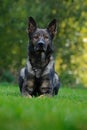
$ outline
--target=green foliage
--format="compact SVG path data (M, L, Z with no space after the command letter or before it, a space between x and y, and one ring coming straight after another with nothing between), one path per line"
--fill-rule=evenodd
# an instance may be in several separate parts
M25 65L25 61L27 56L27 49L28 39L26 30L27 26L27 20L28 16L33 16L36 20L39 26L42 27L46 27L49 22L55 17L58 21L58 31L57 35L55 39L55 53L56 61L57 61L56 67L61 79L64 84L71 83L71 85L80 84L80 83L86 86L87 86L87 82L86 78L84 79L84 75L86 77L87 67L86 61L87 57L87 49L85 45L84 47L84 38L87 38L86 33L87 35L87 16L87 1L79 0L63 0L61 3L61 0L54 0L56 1L50 0L45 1L41 0L35 0L33 4L32 0L26 1L28 0L10 0L12 1L5 0L1 0L0 3L0 78L5 70L9 70L9 73L13 73L13 74L17 75L18 71L21 67ZM61 59L62 63L56 60L60 59L59 58ZM68 73L72 73L70 78ZM66 82L68 81L68 76L70 80L70 82ZM83 60L83 59L84 54L85 55L85 59ZM81 60L77 60L80 56ZM67 77L66 79L66 75L67 73ZM81 64L82 62L83 61L83 64ZM84 72L82 71L85 70Z
M75 89L65 88L61 88L59 92L59 95L52 98L46 98L48 97L42 98L32 98L32 99L21 97L17 86L14 86L10 84L2 83L4 84L0 84L0 129L3 130L45 130L43 129L50 130L58 130L56 129L63 130L87 130L87 90L85 89Z
M8 71L7 71L3 72L3 73L1 77L1 81L6 82L11 82L15 81L15 77Z

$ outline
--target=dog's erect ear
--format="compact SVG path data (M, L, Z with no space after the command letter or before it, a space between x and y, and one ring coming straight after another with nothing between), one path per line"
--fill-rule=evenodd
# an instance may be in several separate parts
M35 20L31 17L29 17L28 20L28 33L30 37L31 35L36 29L37 28Z
M56 32L56 19L53 19L49 24L47 28L48 32L49 32L51 37L53 38Z

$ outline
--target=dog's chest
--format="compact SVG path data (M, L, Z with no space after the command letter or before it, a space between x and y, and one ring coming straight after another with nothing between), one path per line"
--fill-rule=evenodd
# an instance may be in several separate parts
M44 70L48 64L49 62L48 57L47 59L44 53L41 54L37 54L31 57L30 62L32 69L33 70L36 77L37 78L39 78L42 74Z
M36 56L35 58L31 60L32 66L32 68L35 74L36 78L39 78L44 70L46 65L47 65L47 61L44 57L43 59L41 55L40 56Z
M41 53L33 54L35 55L31 57L30 61L33 67L33 68L37 69L41 69L44 68L44 65L45 67L48 62L48 60L43 52Z
M47 61L42 62L37 59L36 63L34 59L33 63L30 62L32 61L27 60L27 67L28 73L29 73L37 78L41 78L40 77L45 75L48 74L53 67L54 66L54 62L53 57L49 57L51 58Z

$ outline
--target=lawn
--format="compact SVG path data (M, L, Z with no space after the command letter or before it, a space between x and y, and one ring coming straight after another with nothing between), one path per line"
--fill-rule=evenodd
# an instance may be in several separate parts
M21 97L19 90L20 89L16 86L11 84L2 83L4 84L0 84L0 130L87 130L87 89L78 89L72 88L74 89L68 88L61 88L59 92L59 95L52 98L46 98L48 97L42 98L34 98L30 99L25 97Z

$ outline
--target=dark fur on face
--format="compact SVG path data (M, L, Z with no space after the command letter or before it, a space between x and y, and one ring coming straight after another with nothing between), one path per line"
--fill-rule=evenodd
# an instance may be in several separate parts
M52 42L54 36L56 31L56 21L55 19L50 23L46 29L42 29L38 28L37 27L36 23L32 17L29 17L28 26L28 35L30 40L29 49L28 47L29 51L29 55L31 63L35 65L38 58L39 65L41 65L41 64L43 65L43 61L45 62L44 64L47 64L48 61L49 63L49 59L53 51Z
M23 68L20 73L19 80L19 84L22 95L29 95L34 96L38 94L39 95L43 94L54 95L58 93L59 85L59 79L56 73L55 74L54 64L54 60L52 56L53 50L53 43L52 43L54 36L56 32L56 21L55 19L48 25L46 29L42 29L37 27L37 25L35 21L32 17L29 17L28 22L28 34L29 40L28 53L28 57L26 67Z

